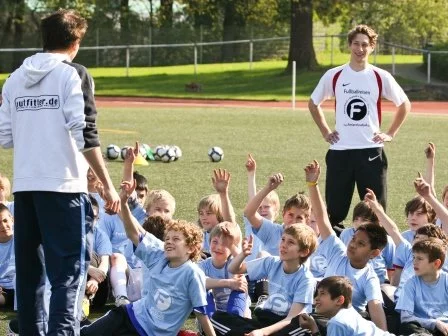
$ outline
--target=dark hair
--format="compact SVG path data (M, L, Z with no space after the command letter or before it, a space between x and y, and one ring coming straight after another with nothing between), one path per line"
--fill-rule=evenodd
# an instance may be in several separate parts
M374 212L373 211L365 201L362 201L355 205L355 206L353 210L353 215L352 219L354 222L357 218L361 218L364 222L374 223L378 223L378 219Z
M165 232L168 221L159 216L149 216L145 221L142 226L144 230L154 235L158 239L163 241L164 239Z
M442 267L445 261L446 249L446 244L442 240L435 238L430 238L422 240L417 242L413 245L412 250L415 253L420 253L428 255L429 262L433 262L438 259L441 261L440 269Z
M96 200L94 196L89 193L89 199L91 203L92 207L99 209L99 205L97 200Z
M325 278L318 284L317 289L318 290L320 289L328 291L332 300L333 300L340 296L344 296L344 302L341 308L347 308L351 305L352 299L352 285L349 279L343 276L331 276L326 278Z
M371 250L377 249L382 250L387 244L387 233L385 229L377 224L371 223L366 223L368 224L364 224L360 225L356 231L362 231L366 233L369 239Z
M148 191L148 183L147 179L136 171L134 171L133 174L133 178L135 179L136 183L136 190L143 190Z
M358 25L349 32L347 38L349 45L350 45L357 34L362 34L366 35L369 39L369 44L374 47L376 45L377 41L378 35L373 29L366 25L360 24L362 25Z
M41 25L43 48L46 51L58 50L60 49L64 50L70 48L74 42L82 40L87 30L88 25L86 20L73 10L63 9L59 9L58 11L54 12L41 20Z
M410 212L411 213L412 213L421 209L423 212L427 214L428 219L428 223L434 223L436 218L436 214L434 210L430 204L422 197L421 196L417 196L412 199L406 203L405 210L405 215L408 216Z
M436 238L441 240L446 243L448 243L448 238L445 232L439 227L433 224L426 224L416 230L415 234L424 235L428 237L429 238Z

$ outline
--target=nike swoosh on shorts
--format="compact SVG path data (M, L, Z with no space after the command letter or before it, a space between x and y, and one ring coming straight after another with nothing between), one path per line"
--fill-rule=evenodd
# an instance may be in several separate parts
M372 158L370 156L368 159L369 162L374 160L379 157L380 157L380 154Z

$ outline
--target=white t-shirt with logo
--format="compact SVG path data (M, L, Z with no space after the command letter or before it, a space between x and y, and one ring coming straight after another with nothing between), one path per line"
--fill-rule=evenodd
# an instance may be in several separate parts
M375 133L380 132L382 114L381 109L381 97L386 98L398 106L408 100L407 96L389 72L369 64L363 71L353 71L349 64L345 64L327 71L321 79L311 96L314 104L319 105L325 100L336 97L336 124L335 129L339 134L339 141L329 147L330 149L337 150L372 148L384 146L372 141Z

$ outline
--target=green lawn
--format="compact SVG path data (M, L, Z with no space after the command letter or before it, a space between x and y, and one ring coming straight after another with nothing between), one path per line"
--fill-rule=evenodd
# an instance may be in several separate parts
M93 68L89 69L95 81L97 95L114 96L129 96L191 98L244 99L269 100L289 100L291 96L291 75L284 72L286 61L265 61L253 63L253 71L249 71L249 63L212 64L198 65L198 74L194 76L194 65L181 66L129 68L129 77L126 77L126 68ZM321 66L317 71L299 72L297 76L296 94L298 100L307 100L323 73L330 65L330 54L318 54ZM396 63L401 64L413 63L417 67L422 61L420 56L401 55L396 57ZM193 82L200 83L203 91L198 93L185 92L185 84ZM391 55L379 55L377 59L378 65L390 69ZM349 55L337 53L334 57L334 64L342 64L348 61ZM410 84L415 83L412 79L398 78L400 84ZM4 74L0 76L0 86L8 75Z

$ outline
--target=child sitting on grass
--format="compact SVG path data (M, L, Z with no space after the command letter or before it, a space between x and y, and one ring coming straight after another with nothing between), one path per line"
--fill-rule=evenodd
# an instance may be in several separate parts
M313 230L306 225L292 224L283 231L279 248L281 256L269 256L245 262L245 258L251 254L253 241L251 236L243 241L243 250L230 262L229 271L234 274L242 274L247 273L250 280L267 278L269 282L269 296L262 306L257 307L254 311L255 319L249 319L218 311L212 316L212 323L218 335L247 335L251 336L264 335L293 335L301 330L296 316L304 312L311 312L315 282L313 276L304 263L315 250L317 243L317 239ZM233 237L228 238L228 248L233 251L237 248L233 243Z
M147 293L142 299L124 306L115 308L90 325L81 329L81 335L111 335L115 334L138 335L164 335L169 336L176 335L193 309L202 329L207 336L215 334L206 313L207 304L204 274L194 262L199 258L203 235L200 229L195 224L184 221L173 221L167 224L163 248L160 246L161 242L149 233L143 234L138 223L131 213L126 201L128 197L135 187L133 182L124 181L120 195L122 200L121 209L121 214L127 235L136 248L135 253L143 262L150 272Z
M374 323L363 318L352 306L352 294L353 288L348 278L341 276L331 276L324 279L318 284L315 299L315 309L316 313L328 319L326 334L328 336L380 336L393 335L383 330L378 328ZM311 331L313 336L321 335L317 325L313 317L307 314L303 314L299 316L300 326Z
M401 312L401 319L400 334L407 335L415 334L422 335L448 335L448 274L442 270L442 266L445 260L447 247L445 242L435 238L429 238L415 243L412 248L414 260L414 267L415 275L407 281L397 303L396 310Z

